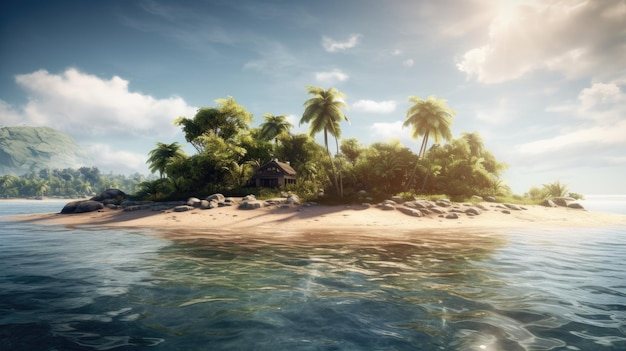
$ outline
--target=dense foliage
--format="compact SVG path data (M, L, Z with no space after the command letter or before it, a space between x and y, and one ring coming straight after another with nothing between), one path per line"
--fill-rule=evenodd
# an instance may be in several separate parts
M406 127L411 127L415 139L422 137L419 155L397 141L380 142L365 146L355 139L340 140L341 132L340 123L348 120L341 109L348 108L343 99L345 95L334 88L326 90L316 87L306 87L311 98L305 102L303 115L300 122L309 124L309 134L290 134L292 126L283 115L265 114L263 123L257 128L251 127L252 115L232 98L217 100L217 106L201 108L193 118L179 117L174 123L181 126L187 141L195 147L197 153L190 156L181 154L179 145L158 142L148 161L151 169L162 175L160 179L144 182L140 186L139 196L151 199L169 199L193 194L197 196L219 191L234 194L258 193L260 189L251 188L248 183L256 168L274 158L287 162L298 172L297 184L277 190L295 191L305 198L314 197L322 188L327 197L346 198L340 201L356 200L363 196L363 190L369 197L380 198L400 193L417 195L444 194L454 198L462 198L474 195L508 195L510 191L499 178L506 165L497 161L491 152L485 149L482 139L477 133L463 133L459 138L453 139L450 130L455 112L446 105L445 100L430 97L425 100L412 96L409 101L414 104L407 112ZM337 151L331 153L327 135L334 137ZM318 132L323 134L324 146L317 144L313 138ZM437 143L427 149L429 136Z
M97 167L82 167L78 169L69 168L61 169L44 169L26 174L21 176L9 175L0 176L0 198L51 196L68 197L81 197L90 196L110 188L116 188L130 194L139 190L139 184L147 180L143 176L137 173L131 176L107 174L102 174Z

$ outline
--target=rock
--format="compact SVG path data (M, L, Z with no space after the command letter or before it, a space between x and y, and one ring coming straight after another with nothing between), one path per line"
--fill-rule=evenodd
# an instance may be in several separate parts
M542 203L540 205L547 207L557 207L557 206L552 200L548 199L544 199Z
M398 207L398 210L403 213L411 216L418 217L422 217L423 215L421 211L416 209L408 208L410 207L406 207L402 206L404 207Z
M474 195L470 198L474 199L472 200L483 201L483 197L482 196Z
M247 195L242 198L242 201L252 201L256 200L256 196L252 194L248 195Z
M261 201L255 199L253 200L245 200L240 203L238 208L241 209L248 209L246 210L252 209L256 209L264 207L265 203Z
M496 202L496 198L493 196L486 196L482 198L485 200L483 201L490 202Z
M440 214L445 214L448 212L446 211L445 210L438 207L431 207L433 208L429 208L429 210L435 213Z
M436 205L442 207L447 207L451 206L451 204L450 200L446 199L440 199L435 202Z
M73 201L66 204L63 208L60 213L62 214L66 214L75 213L76 210L81 202L85 201L84 200L81 200L77 201Z
M85 200L87 201L81 201L77 207L75 211L75 213L80 213L91 212L103 209L105 207L104 206L101 202L89 200Z
M398 196L393 196L392 195L391 200L397 203L398 204L402 204L404 203L404 199L403 201L402 197Z
M568 208L579 209L584 209L584 208L580 203L576 202L572 202L567 205Z
M446 219L458 219L459 217L457 213L450 213L445 216Z
M465 210L465 214L470 215L480 215L482 212L479 208L475 207L469 207L469 208Z
M285 202L286 204L295 205L300 205L300 200L297 194L289 194Z
M224 195L220 193L216 193L216 194L209 195L206 199L208 201L216 200L219 204L219 202L223 202L225 201L225 197Z
M382 206L382 210L386 210L387 211L391 210L395 210L396 208L394 204L390 203L383 203ZM389 201L391 200L387 200L385 201Z
M90 200L95 201L102 202L109 199L122 201L122 200L126 198L126 194L122 191L118 189L108 189L91 198Z
M488 211L488 208L482 204L480 203L476 203L478 204L473 205L483 211Z
M183 212L191 210L195 209L194 208L194 207L186 205L178 205L180 206L175 206L173 209L174 212Z
M229 198L225 198L223 202L226 206L232 206L235 202L235 200L231 197L227 197Z
M558 197L553 199L554 203L555 203L559 206L568 207L570 203L575 202L576 202L576 200L572 198L568 197Z
M501 212L505 214L511 214L511 211L507 210L502 210Z
M199 199L195 197L191 197L186 201L186 205L191 206L197 208L201 207L202 201Z
M523 209L523 208L517 205L513 204L505 203L504 206L509 209L518 211Z

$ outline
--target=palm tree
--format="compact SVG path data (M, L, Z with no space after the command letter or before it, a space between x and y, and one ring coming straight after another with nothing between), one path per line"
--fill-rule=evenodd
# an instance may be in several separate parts
M152 173L158 171L160 174L160 178L162 178L168 165L174 160L178 158L185 158L186 154L182 150L182 146L176 142L169 144L158 142L156 142L157 147L149 152L150 157L148 159L146 163L150 163L149 167Z
M328 146L328 133L336 138L337 154L339 153L339 138L341 134L340 126L340 122L344 120L349 121L347 117L343 114L342 108L347 110L347 105L344 101L345 95L334 87L327 90L317 87L308 86L307 91L312 97L304 103L305 109L299 124L310 123L309 130L309 135L313 136L323 130L324 136L324 142L331 165L334 185L340 197L343 197L343 185L341 179L341 172L339 172L339 181L331 153Z
M465 139L470 149L471 156L482 157L484 146L483 138L476 132L468 133L470 132L462 132L462 138Z
M278 136L283 134L287 134L292 127L293 129L293 125L286 120L287 116L285 115L275 116L269 113L267 113L263 116L265 120L260 126L261 128L261 137L265 140L270 140L274 139L275 144L277 144Z
M450 129L456 112L446 105L446 99L438 99L431 95L425 100L415 96L409 97L409 102L414 104L408 109L403 127L412 126L412 137L417 140L421 135L423 138L418 154L418 158L424 158L429 137L433 137L436 143L442 139L449 140L453 137ZM408 190L412 184L417 167L417 163L408 182L405 190Z

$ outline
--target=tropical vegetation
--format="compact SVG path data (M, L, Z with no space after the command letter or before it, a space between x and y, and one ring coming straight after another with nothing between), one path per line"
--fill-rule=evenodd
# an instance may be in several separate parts
M253 127L253 116L232 97L216 100L216 106L200 108L193 117L180 116L174 120L195 152L188 156L179 143L156 142L146 161L153 176L146 178L137 174L130 177L103 175L96 168L85 167L78 169L46 169L19 177L10 175L0 177L0 197L60 195L73 196L98 192L110 187L118 188L139 198L152 200L184 199L190 196L202 196L217 192L225 193L233 196L250 194L265 195L280 191L295 192L304 199L316 198L322 191L325 195L320 201L350 202L382 199L399 193L405 198L444 196L457 200L470 198L475 195L541 202L547 196L580 195L568 192L566 186L558 181L539 187L532 187L524 197L514 195L501 177L507 166L486 149L483 139L478 132L463 132L457 137L452 136L452 127L456 113L445 100L430 96L424 99L412 95L403 126L410 129L411 135L420 144L417 154L397 140L364 145L355 138L341 139L342 122L348 122L346 95L335 88L309 87L305 89L310 96L304 103L300 124L308 124L308 134L294 134L288 115L267 113L258 127ZM273 159L288 163L297 171L297 183L271 190L255 188L250 181L256 169ZM323 143L319 144L314 138L322 134ZM329 144L329 136L334 138L334 151Z

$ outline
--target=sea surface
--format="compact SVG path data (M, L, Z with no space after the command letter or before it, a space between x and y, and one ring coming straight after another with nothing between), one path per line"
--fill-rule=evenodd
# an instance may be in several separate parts
M528 230L442 233L418 231L412 239L375 244L369 242L345 244L282 244L243 239L167 240L149 230L127 229L71 228L20 223L1 216L19 213L59 212L64 202L0 202L0 350L480 350L626 350L626 228L552 228ZM593 206L604 206L599 199Z

